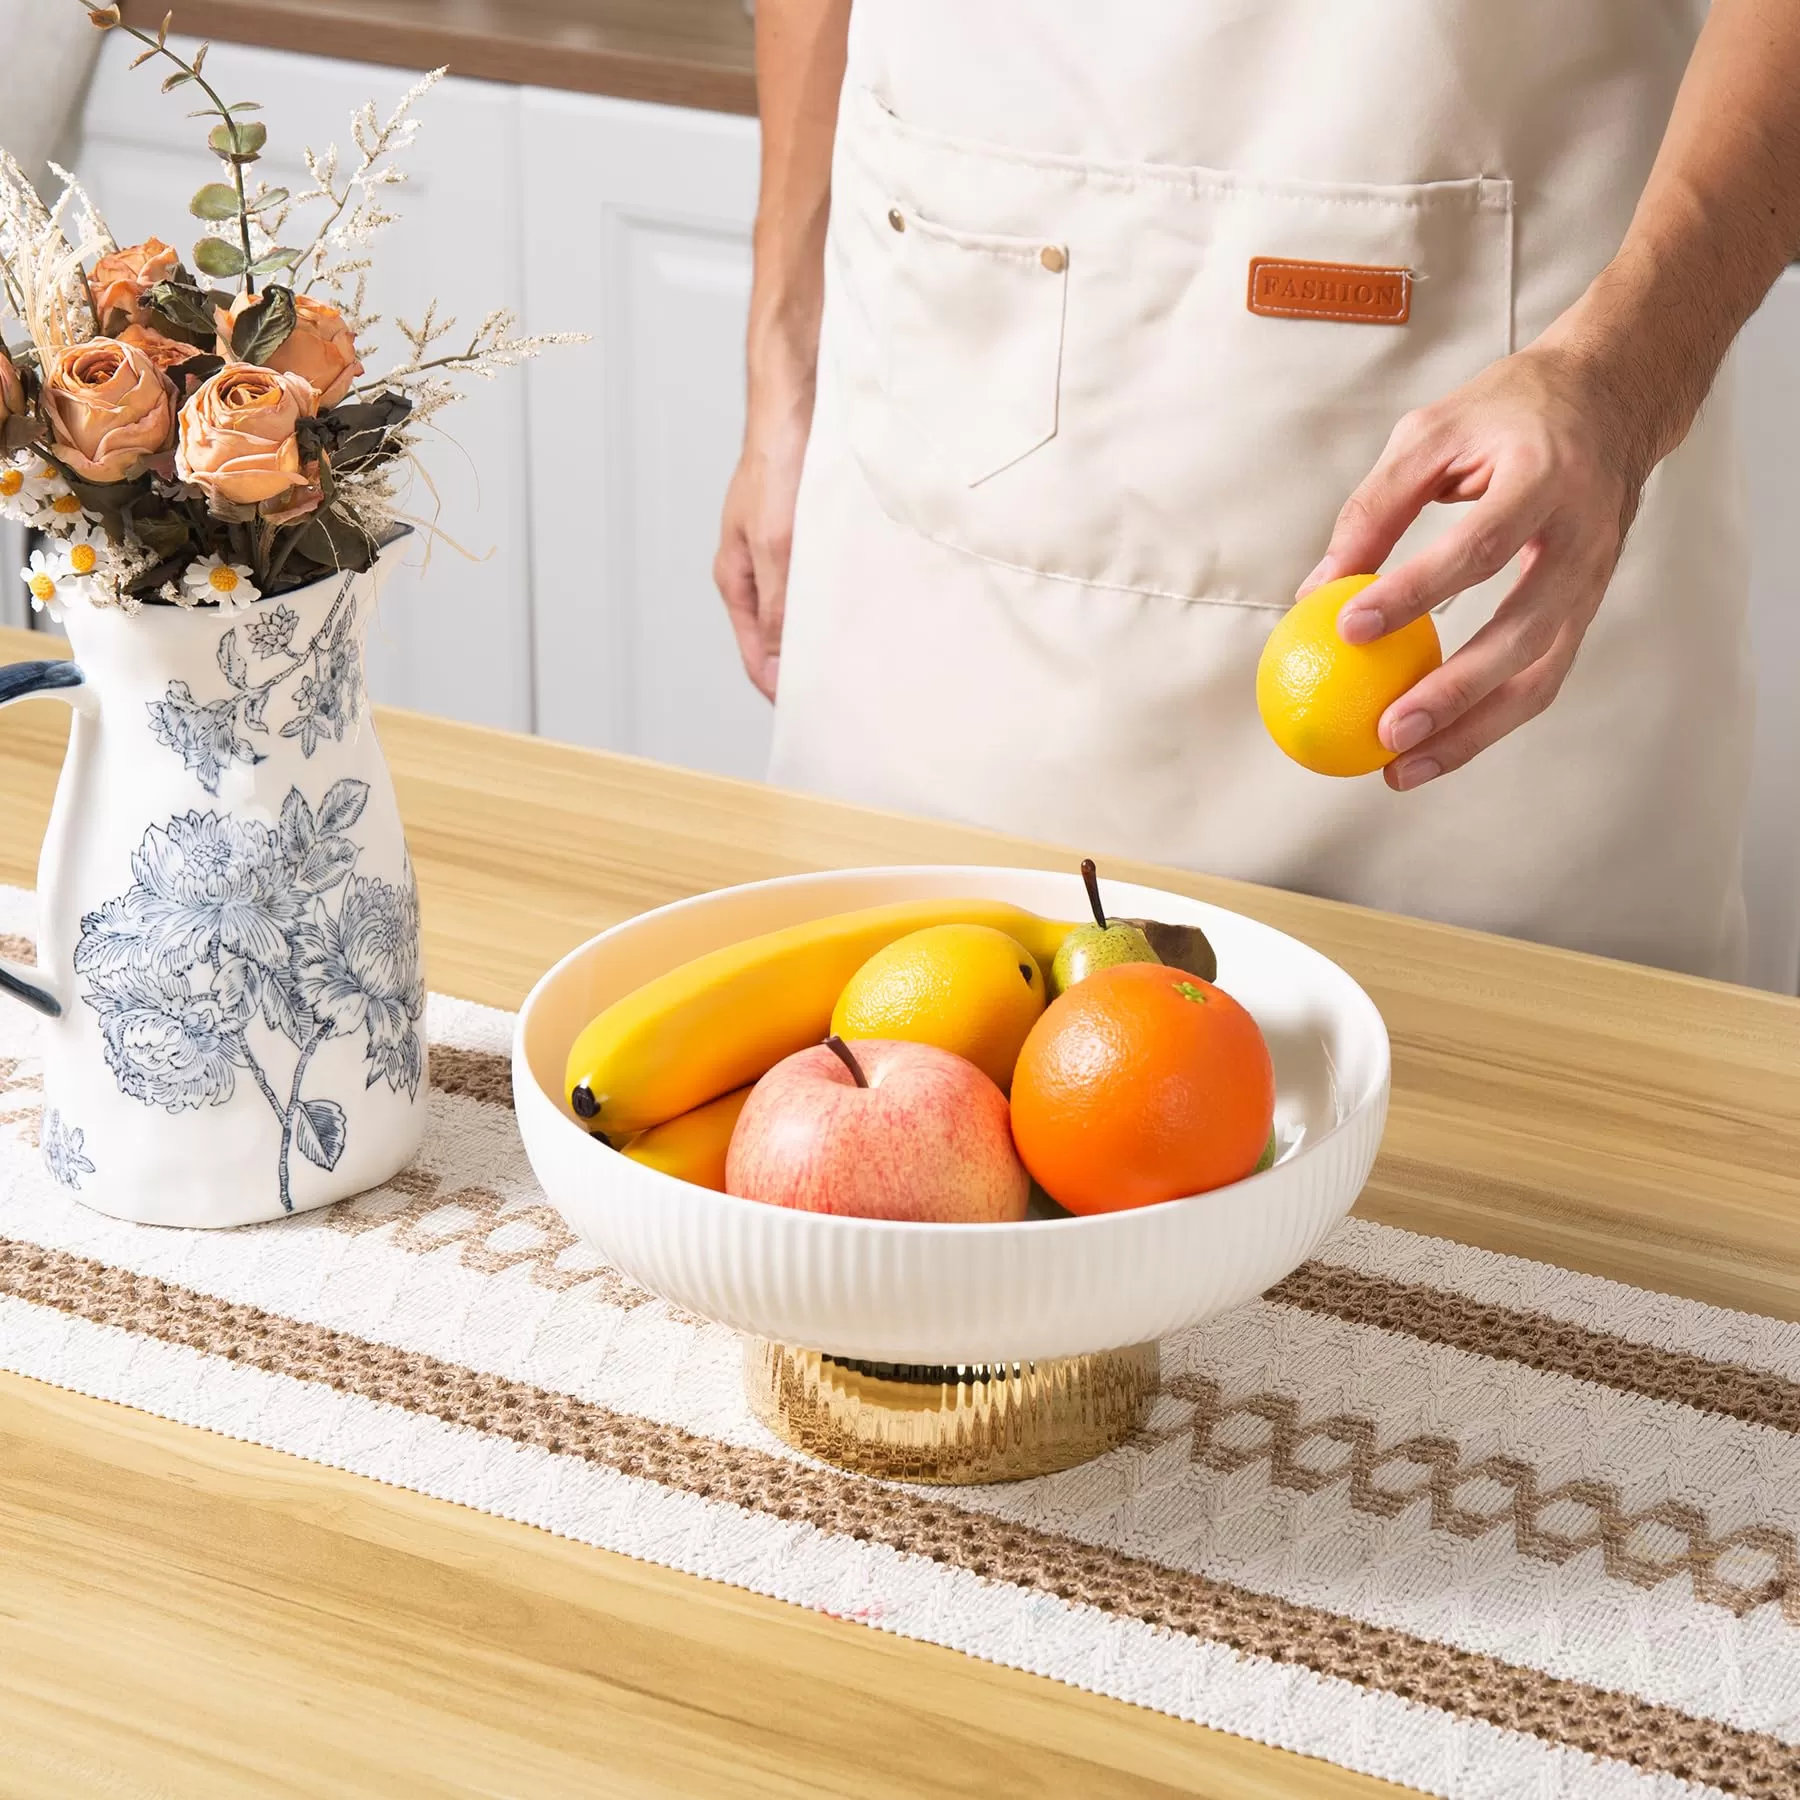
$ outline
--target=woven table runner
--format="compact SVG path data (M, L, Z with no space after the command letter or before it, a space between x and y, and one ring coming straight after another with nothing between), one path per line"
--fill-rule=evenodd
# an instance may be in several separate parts
M1162 1345L1162 1386L1141 1436L1086 1468L1016 1486L938 1491L894 1487L827 1470L792 1453L748 1416L736 1336L652 1297L580 1247L532 1181L510 1110L508 1015L433 997L431 1129L420 1164L387 1188L322 1212L232 1232L191 1232L123 1224L85 1209L47 1174L39 1150L35 1021L22 1007L0 1009L0 1367L1074 1685L1445 1796L1800 1796L1800 1328L1351 1220L1310 1263L1261 1300ZM0 952L30 960L31 896L0 888Z

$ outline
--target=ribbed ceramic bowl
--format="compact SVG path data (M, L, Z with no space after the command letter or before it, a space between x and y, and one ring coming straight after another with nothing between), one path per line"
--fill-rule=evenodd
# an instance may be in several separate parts
M580 1237L646 1287L688 1309L765 1338L863 1360L937 1364L1073 1356L1147 1341L1251 1299L1298 1266L1347 1212L1366 1181L1385 1121L1390 1075L1389 1039L1373 1002L1347 974L1310 947L1252 920L1163 890L1107 883L1109 911L1202 925L1219 955L1219 983L1250 1009L1269 1041L1277 1077L1278 1164L1262 1174L1205 1195L1108 1215L999 1225L925 1225L862 1220L792 1211L702 1189L644 1168L594 1142L569 1110L561 1088L567 1049L594 1013L644 981L706 951L784 926L863 906L914 898L983 895L1070 920L1084 916L1083 892L1075 875L999 868L903 867L824 873L722 890L647 913L590 940L541 979L518 1018L513 1079L523 1143L545 1192Z

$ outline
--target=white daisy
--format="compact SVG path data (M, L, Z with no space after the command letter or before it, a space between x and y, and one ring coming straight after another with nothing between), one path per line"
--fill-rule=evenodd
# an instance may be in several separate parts
M47 612L52 621L62 622L64 602L84 594L87 583L79 576L65 576L59 571L60 552L40 550L32 552L28 565L19 571L29 590L33 612Z
M98 516L86 508L66 485L58 481L54 491L45 493L39 501L33 522L38 530L60 534L97 523Z
M93 527L78 525L67 539L53 545L50 553L61 596L65 600L75 596L92 601L94 586L111 564L111 552L105 537Z
M36 499L25 490L28 477L28 465L9 461L0 464L0 520L21 524L30 524L35 514L37 505Z
M252 571L248 565L227 562L215 553L191 563L182 575L182 585L192 603L212 602L227 611L246 606L260 597L260 592L251 581Z

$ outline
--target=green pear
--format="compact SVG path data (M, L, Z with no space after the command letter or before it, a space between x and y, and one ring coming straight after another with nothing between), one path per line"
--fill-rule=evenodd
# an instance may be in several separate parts
M1056 952L1050 973L1049 991L1054 998L1101 969L1127 963L1156 963L1160 960L1144 931L1138 925L1116 920L1109 922L1102 906L1094 860L1085 858L1080 867L1096 922L1072 928Z

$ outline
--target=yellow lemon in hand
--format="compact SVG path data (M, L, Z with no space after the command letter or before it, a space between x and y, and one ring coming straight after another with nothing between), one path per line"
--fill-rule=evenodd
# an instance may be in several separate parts
M1367 573L1327 582L1297 602L1274 628L1262 652L1257 674L1257 704L1264 723L1277 746L1297 763L1324 775L1355 776L1374 772L1394 759L1377 737L1377 725L1385 709L1443 661L1436 626L1429 614L1369 645L1348 645L1339 637L1335 619L1347 600L1377 579Z
M1006 1093L1022 1044L1045 1006L1045 976L1031 953L1009 935L985 925L950 923L923 929L895 941L868 960L847 983L832 1013L831 1030L844 1039L886 1039L925 1043L959 1054L979 1067Z

